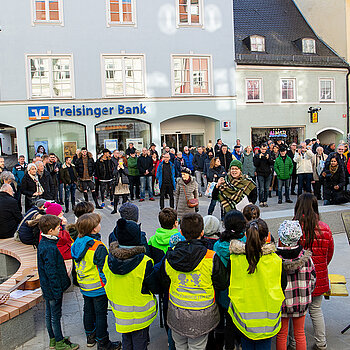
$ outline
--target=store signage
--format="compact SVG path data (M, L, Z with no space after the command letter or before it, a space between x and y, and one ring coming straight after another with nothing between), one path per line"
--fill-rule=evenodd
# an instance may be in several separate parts
M231 128L231 121L222 121L222 129L225 130L230 130Z
M274 129L269 132L269 136L270 138L274 138L274 137L276 138L287 137L287 133L286 130L276 129Z
M124 115L143 115L147 114L146 106L142 104L135 106L127 106L120 104L113 106L91 107L83 105L74 105L70 107L52 106L52 117L65 117L88 116L93 116L99 119L101 116ZM28 107L28 115L30 120L49 119L49 106L36 106L32 107Z

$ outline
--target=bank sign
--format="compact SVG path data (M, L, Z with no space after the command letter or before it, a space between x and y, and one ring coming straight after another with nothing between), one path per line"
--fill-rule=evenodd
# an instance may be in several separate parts
M93 116L99 118L102 116L125 115L146 115L147 113L146 106L142 104L135 106L127 106L120 104L115 106L101 107L91 107L83 105L74 105L70 107L52 106L50 111L49 106L32 106L28 107L28 114L29 120L42 120L49 119L50 115L53 117L66 117Z

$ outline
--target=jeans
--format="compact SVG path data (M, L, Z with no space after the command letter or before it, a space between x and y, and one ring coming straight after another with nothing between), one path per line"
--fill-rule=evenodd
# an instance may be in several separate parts
M297 175L293 172L292 176L291 177L291 193L295 193L295 189L297 180Z
M216 203L217 205L217 200L211 199L211 201L208 208L208 215L212 215L215 209Z
M267 200L269 189L270 184L272 176L272 175L267 176L267 177L259 175L258 176L259 195L259 201L260 203L264 203L268 201Z
M96 340L100 342L108 338L107 325L107 312L108 300L106 295L99 296L95 297L88 297L83 294L84 302L84 313L83 318L84 328L87 336L95 331L96 331Z
M72 207L75 206L75 199L76 185L77 184L73 183L72 184L64 186L65 196L65 208L68 209L69 207L69 198L71 195L71 199Z
M146 186L146 182L147 183L149 198L151 198L153 197L152 186L152 176L141 176L140 178L141 188L140 192L140 197L141 199L145 199Z
M149 337L148 335L149 333L149 327L140 330L122 334L122 349L125 350L147 350L147 345Z
M185 337L179 334L174 331L172 331L172 335L175 342L176 350L205 350L208 339L208 334L195 338L191 338Z
M195 173L196 180L198 184L198 190L199 194L203 193L206 191L207 185L207 179L203 172L203 171L196 170ZM201 185L203 179L204 191L201 191Z
M293 323L294 335L296 344L296 348L302 350L306 350L307 348L305 332L304 328L305 324L305 316L300 317L291 318ZM277 334L276 345L276 350L286 350L287 346L287 342L289 325L290 318L282 317L281 321L282 325L280 332Z
M64 185L63 183L59 183L58 187L58 191L59 201L61 203L63 203L63 191Z
M271 350L271 348L272 338L265 339L261 340L255 340L255 341L242 336L241 340L242 342L242 350Z
M311 183L313 178L313 174L311 173L304 173L302 174L298 174L298 196L302 194L304 185L305 182L305 191L311 193Z
M173 190L174 192L173 185L169 184L162 184L161 188L160 189L160 209L162 210L164 207L164 199L166 194L170 195L169 196L169 204L171 208L174 208L174 197Z
M323 296L321 295L322 296L318 296L312 297L312 301L310 305L309 306L309 313L313 324L314 332L314 337L316 345L321 349L326 348L326 332L324 319L323 314L321 307Z
M104 202L105 200L105 193L107 193L107 196L110 195L110 198L111 202L113 198L112 181L112 180L107 182L101 181L100 180L100 185L101 201Z
M282 189L284 185L285 187L285 194L286 200L290 200L289 191L290 179L282 180L283 179L278 179L278 198L281 202L282 200Z
M61 326L62 306L62 298L61 298L57 300L46 300L46 325L49 335L49 339L55 338L56 342L60 342L63 338Z
M140 180L139 176L133 176L129 175L129 183L130 197L132 201L134 198L134 186L135 188L135 196L138 200L140 197Z

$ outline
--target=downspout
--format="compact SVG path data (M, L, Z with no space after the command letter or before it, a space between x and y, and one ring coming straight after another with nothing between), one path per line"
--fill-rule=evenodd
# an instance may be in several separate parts
M348 72L346 76L346 91L347 109L347 133L346 137L348 138L348 136L350 129L349 111L350 106L349 95L350 91L349 90L349 81L350 71L350 67L348 67Z

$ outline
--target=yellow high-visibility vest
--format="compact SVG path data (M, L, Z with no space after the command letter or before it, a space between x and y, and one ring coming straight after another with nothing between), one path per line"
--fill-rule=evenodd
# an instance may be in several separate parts
M157 316L157 301L153 294L143 294L141 293L147 262L153 260L145 255L143 259L137 267L128 274L122 275L114 274L110 269L108 265L108 257L107 255L103 270L107 281L105 286L105 290L114 314L115 315L116 327L117 332L122 333L127 333L143 329L149 326Z
M169 292L169 299L172 304L178 307L185 309L199 310L210 307L215 301L215 294L212 282L213 259L215 252L208 249L206 255L193 271L189 272L184 272L173 269L166 259L165 266L166 272L171 280Z
M285 298L281 286L282 260L274 253L261 256L256 271L252 274L248 274L247 270L249 265L245 254L238 255L234 254L230 255L231 266L231 270L229 292L230 304L228 312L231 316L234 323L241 332L250 339L255 340L266 339L272 337L278 333L281 327L281 309L282 303Z
M100 245L105 245L101 241L95 240L94 245L88 249L85 255L82 260L78 263L74 260L75 267L77 274L77 280L81 289L84 291L89 291L96 290L105 286L100 276L97 266L93 262L94 255L96 250Z

